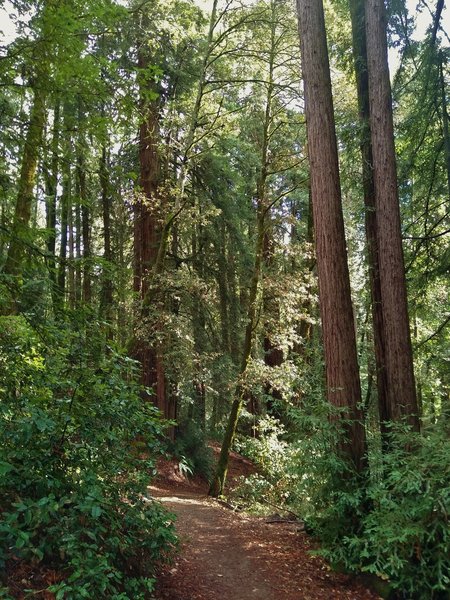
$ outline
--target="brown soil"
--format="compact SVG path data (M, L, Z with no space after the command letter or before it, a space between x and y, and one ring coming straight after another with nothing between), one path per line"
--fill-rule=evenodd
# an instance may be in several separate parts
M166 568L159 578L156 600L261 600L378 600L379 596L366 588L354 578L333 572L322 558L311 556L309 552L314 546L298 523L268 523L266 519L236 513L208 497L206 484L198 480L189 482L182 477L174 463L168 463L160 468L160 477L150 491L151 495L160 499L177 517L177 530L181 540L181 551L174 564ZM250 462L234 453L231 457L230 474L231 486L236 475L250 473L253 468Z
M207 496L207 484L199 478L188 479L181 474L178 465L173 461L160 461L158 468L159 474L154 486L150 487L149 494L161 501L177 515L177 530L181 540L180 552L172 565L167 566L159 576L156 600L380 600L379 596L366 588L354 578L333 572L322 559L309 555L314 545L298 523L268 523L266 519L237 513ZM12 598L25 599L24 589L30 588L41 590L33 593L33 597L50 600L55 595L44 590L47 586L61 580L62 574L39 565L31 565L13 559L8 562L6 572ZM233 452L230 458L229 489L233 487L238 476L254 472L253 463ZM212 447L218 454L218 445Z

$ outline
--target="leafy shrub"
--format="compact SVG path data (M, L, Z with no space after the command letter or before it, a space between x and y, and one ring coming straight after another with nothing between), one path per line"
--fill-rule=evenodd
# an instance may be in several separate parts
M367 497L372 508L363 517L361 534L343 539L351 562L362 569L389 578L394 588L399 590L408 598L430 599L435 598L450 598L450 462L450 440L436 431L429 436L424 437L398 432L393 434L392 450L384 456L384 476L372 482L367 491Z
M401 598L425 600L450 598L450 467L448 459L450 455L450 440L437 430L424 437L398 427L392 429L389 452L382 454L380 449L373 448L370 453L371 475L368 480L359 480L333 452L321 452L317 446L309 463L306 459L296 468L303 473L298 480L297 497L322 545L320 553L333 563L351 571L372 573L388 581Z
M247 477L242 477L238 486L234 491L234 495L255 506L253 507L261 510L263 506L273 506L289 508L292 492L295 488L297 474L289 466L294 463L295 448L283 439L286 433L282 424L273 417L267 415L260 419L256 428L256 437L238 437L235 442L235 448L254 463L258 472Z
M186 420L179 425L179 429L176 441L170 450L179 461L180 471L186 475L192 475L197 474L209 481L212 475L214 459L212 449L208 447L206 437L204 432L193 420Z
M98 349L101 345L95 337L95 327L91 327L88 340L83 331L71 333L46 327L38 331L31 329L23 317L1 317L0 324L0 567L13 557L36 563L48 564L62 573L63 580L49 588L59 598L106 598L137 599L153 588L155 564L175 543L171 518L158 503L146 498L146 488L154 468L154 458L159 451L163 425L157 410L141 401L136 383L134 362L109 350L107 356ZM137 438L145 451L132 450Z

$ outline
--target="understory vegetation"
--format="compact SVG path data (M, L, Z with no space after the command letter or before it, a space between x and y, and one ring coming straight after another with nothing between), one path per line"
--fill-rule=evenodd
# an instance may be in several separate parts
M47 588L58 598L142 598L153 589L155 568L158 562L173 551L175 540L172 518L157 502L148 497L147 487L155 471L155 459L162 450L164 424L157 410L150 404L142 402L139 387L136 383L136 364L110 347L105 349L98 322L83 323L81 316L74 314L64 327L32 326L22 316L0 317L0 387L2 394L0 429L0 508L2 516L0 524L0 567L4 574L19 560L48 565L57 570L60 580ZM2 597L8 597L7 588L2 588Z
M233 503L244 509L263 514L291 515L304 521L306 530L322 543L319 552L337 569L357 573L370 573L390 584L383 591L391 590L392 597L407 598L448 598L450 583L450 529L449 525L450 473L448 460L450 444L445 425L419 435L412 435L407 427L393 429L389 434L390 448L387 453L374 445L369 452L370 476L363 482L334 451L336 435L329 427L317 426L306 429L296 429L287 435L284 427L277 421L264 419L258 436L236 445L237 449L254 462L257 473L243 478L230 496Z

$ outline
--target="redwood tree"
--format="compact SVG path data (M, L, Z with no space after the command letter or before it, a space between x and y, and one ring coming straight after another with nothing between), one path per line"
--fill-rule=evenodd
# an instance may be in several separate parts
M385 361L385 337L382 307L377 236L377 222L375 206L375 191L373 175L373 163L369 116L370 112L367 64L367 49L365 25L366 20L365 9L365 0L349 0L352 30L354 65L356 79L359 115L361 131L360 140L365 217L366 242L372 310L373 336L375 355L377 387L377 393L381 430L384 437L386 430L385 424L389 417L387 402L387 379Z
M385 354L387 383L386 420L398 420L405 418L414 430L419 430L419 419L413 368L413 361L409 325L399 203L393 124L392 102L388 63L386 29L386 13L383 0L366 0L366 25L371 136L373 155L373 171L375 190L375 203L377 226L377 240L379 256L381 297L385 339Z
M159 132L159 103L153 82L146 75L146 71L149 67L149 59L142 45L139 49L138 66L142 74L141 87L141 102L142 118L139 133L140 194L135 205L134 238L134 289L138 294L141 302L138 329L142 323L145 327L136 335L134 351L135 356L141 363L142 384L152 390L152 400L168 419L173 417L166 401L166 390L163 358L155 340L148 340L150 334L147 328L154 329L157 325L151 313L158 298L157 289L158 282L154 272L161 241L161 228L157 205L160 179L160 161L158 152Z
M314 0L297 0L305 100L313 214L319 286L319 296L325 360L327 396L329 401L348 420L347 437L341 444L341 452L352 462L359 472L364 469L366 442L360 407L361 394L347 256L341 201L340 181L329 64L323 7L322 1Z

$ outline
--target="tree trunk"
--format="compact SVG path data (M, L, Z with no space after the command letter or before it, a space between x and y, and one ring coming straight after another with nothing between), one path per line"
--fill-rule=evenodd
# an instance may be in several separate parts
M315 0L297 0L304 85L313 213L319 285L319 298L325 359L327 395L329 401L348 423L344 426L346 437L339 446L342 453L352 463L358 472L365 468L365 432L360 408L361 394L347 256L342 210L338 160L326 35L322 2Z
M373 168L372 149L370 133L370 117L369 94L367 64L367 50L365 24L366 20L364 0L349 0L351 14L354 64L356 78L361 134L360 144L362 161L362 172L365 215L366 244L372 309L373 339L375 355L378 403L382 438L386 437L386 422L389 418L387 406L387 377L385 361L385 351L384 328L381 299L380 273L377 238L377 221L375 207L375 192L373 176Z
M162 351L155 339L158 327L156 311L161 307L161 298L159 298L159 277L162 272L163 260L158 264L159 251L163 241L164 232L160 224L160 215L161 209L158 205L158 188L160 181L160 162L158 153L159 131L159 104L157 100L149 101L145 99L147 88L152 82L142 82L142 110L144 117L140 125L139 136L140 183L141 195L135 203L134 212L134 288L141 298L140 322L144 325L143 334L137 334L134 343L134 356L141 364L141 382L150 392L150 399L162 412L166 418L172 418L168 406ZM144 49L138 48L138 67L143 70L147 67L148 59Z
M34 98L30 114L30 119L25 141L19 178L17 195L11 234L11 239L5 264L3 270L4 274L15 278L13 285L18 291L21 286L22 265L25 247L28 241L31 212L34 196L34 188L39 154L41 147L46 118L45 106L47 94L47 70L46 65L47 57L43 55L40 59L33 85ZM17 296L9 307L8 312L18 312Z
M102 215L103 219L103 237L104 247L103 258L104 262L102 272L102 283L100 307L100 313L103 319L109 322L113 321L112 320L113 290L112 277L112 271L111 273L113 259L111 243L111 196L109 182L108 164L106 147L103 145L102 150L99 174L101 189Z
M55 293L56 291L56 221L57 199L57 192L59 161L60 119L60 101L58 97L55 101L52 136L50 164L47 164L46 175L46 209L47 247L48 257L47 261L50 279L52 300L54 305L57 301Z
M375 188L375 197L382 311L385 336L385 350L387 385L386 420L398 421L405 418L414 430L418 431L420 427L413 370L413 363L408 314L406 285L402 243L393 126L392 103L387 54L386 25L386 14L383 0L367 0L366 9L366 26L369 86L370 120L373 157L373 172Z

